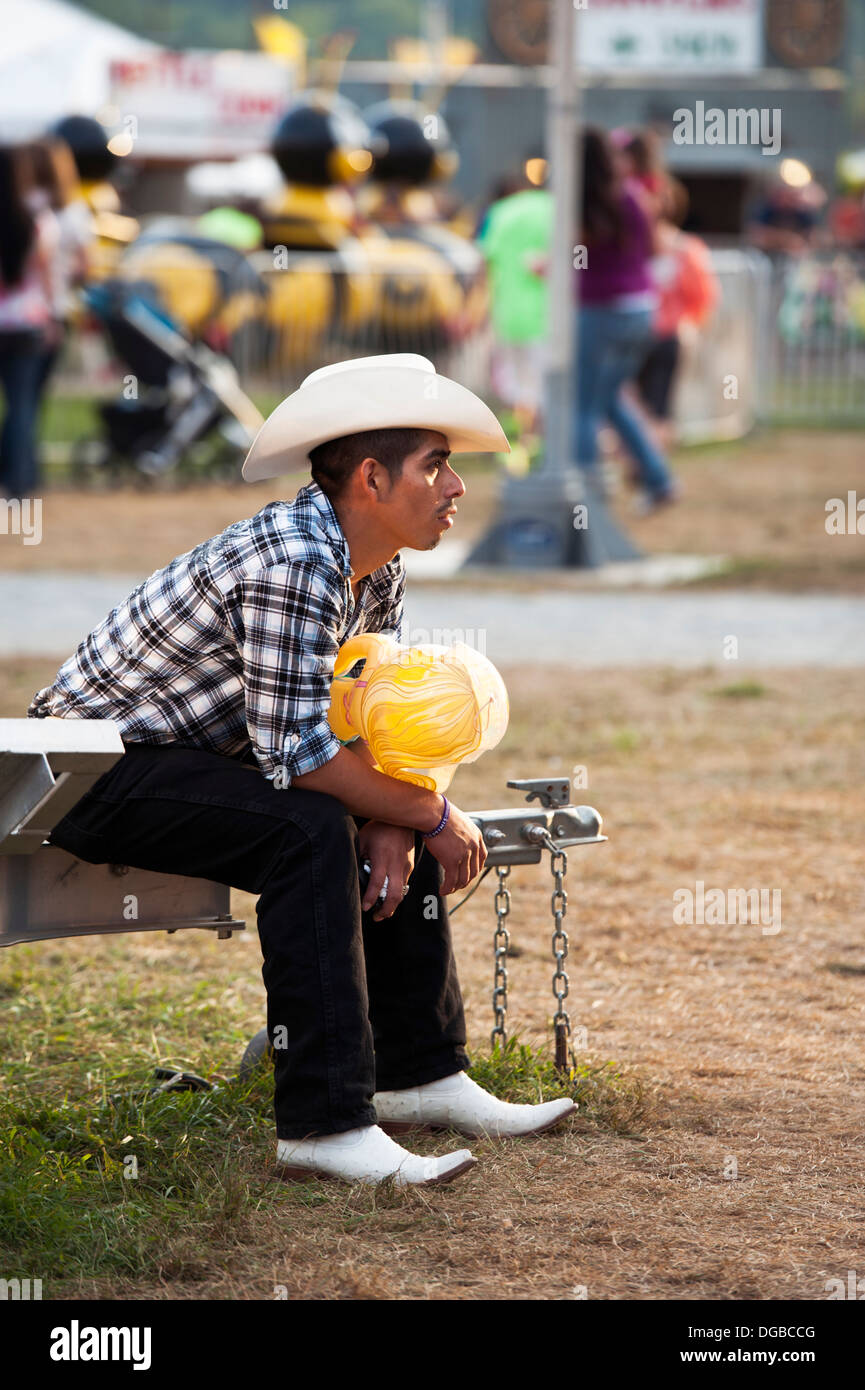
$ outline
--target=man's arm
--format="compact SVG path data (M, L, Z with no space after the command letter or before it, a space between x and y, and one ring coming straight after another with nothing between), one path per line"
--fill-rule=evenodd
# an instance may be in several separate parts
M443 814L443 795L376 771L364 754L355 753L349 745L340 749L333 758L311 771L294 778L293 785L327 793L339 799L352 814L426 832L434 830Z
M353 814L389 821L423 831L434 830L443 812L442 796L374 771L372 755L367 748L357 752L341 745L328 724L333 667L339 648L339 633L343 617L338 588L317 564L303 562L289 566L272 566L244 582L240 614L246 719L253 750L264 774L278 785L304 786L336 796Z
M436 828L443 813L444 801L442 794L401 781L374 770L348 748L342 748L328 762L294 779L294 784L330 794L343 803L352 814L414 828L427 833ZM447 822L441 833L426 841L426 846L445 869L440 892L444 896L466 887L482 868L486 857L486 849L478 827L457 807L451 804Z

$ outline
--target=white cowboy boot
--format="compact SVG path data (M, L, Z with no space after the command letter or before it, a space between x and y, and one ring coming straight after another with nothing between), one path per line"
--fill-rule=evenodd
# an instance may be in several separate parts
M482 1089L462 1071L453 1075L416 1088L376 1093L373 1100L380 1126L391 1133L403 1133L419 1127L444 1127L454 1129L469 1137L512 1137L538 1133L553 1128L576 1110L576 1103L565 1098L539 1104L513 1104L498 1099Z
M410 1153L392 1140L376 1124L340 1133L302 1140L281 1138L277 1144L277 1159L281 1177L303 1179L315 1176L330 1176L346 1181L376 1184L392 1177L398 1186L440 1184L450 1181L474 1166L477 1161L466 1148L441 1157L424 1157Z

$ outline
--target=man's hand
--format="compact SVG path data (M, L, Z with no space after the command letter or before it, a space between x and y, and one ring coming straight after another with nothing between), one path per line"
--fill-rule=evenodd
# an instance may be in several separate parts
M443 867L444 871L440 892L443 897L468 885L482 869L487 855L481 832L472 820L451 803L449 817L444 829L437 836L424 840L425 846Z
M368 859L371 865L370 879L362 901L362 906L365 911L374 906L387 876L388 880L387 896L374 913L373 920L380 921L390 917L402 901L404 888L414 867L414 831L409 828L372 820L359 829L358 842L363 858Z

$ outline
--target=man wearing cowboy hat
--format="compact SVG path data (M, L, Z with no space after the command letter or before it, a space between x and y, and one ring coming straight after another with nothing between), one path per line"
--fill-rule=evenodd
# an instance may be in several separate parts
M428 1159L403 1149L383 1131L442 1124L472 1136L534 1133L558 1123L575 1107L567 1099L534 1106L507 1104L486 1093L466 1076L465 1023L444 898L470 883L487 857L477 826L441 794L377 772L363 742L343 746L327 724L334 659L349 635L385 630L400 638L405 574L401 548L432 549L450 527L465 486L448 461L452 453L507 450L507 439L487 405L421 357L401 353L357 360L313 372L261 427L243 467L247 481L276 477L309 461L313 480L291 502L275 501L152 574L92 632L31 704L27 715L114 719L127 751L55 827L50 841L82 859L213 879L256 894L270 1039L274 1051L277 1160L286 1176L322 1174L375 1183L392 1176L399 1185L450 1181L475 1163L468 1149ZM372 864L361 900L359 860Z

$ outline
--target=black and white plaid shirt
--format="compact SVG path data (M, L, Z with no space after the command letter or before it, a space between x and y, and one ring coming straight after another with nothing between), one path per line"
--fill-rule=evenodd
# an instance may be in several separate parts
M243 759L251 753L268 779L278 773L284 783L329 761L342 747L327 723L333 667L338 649L349 636L371 631L387 631L400 641L405 573L401 555L364 578L355 605L348 545L329 499L314 481L300 490L293 502L271 501L253 517L235 523L151 575L105 618L61 667L53 683L35 694L27 715L111 719L117 723L125 742L185 743Z

